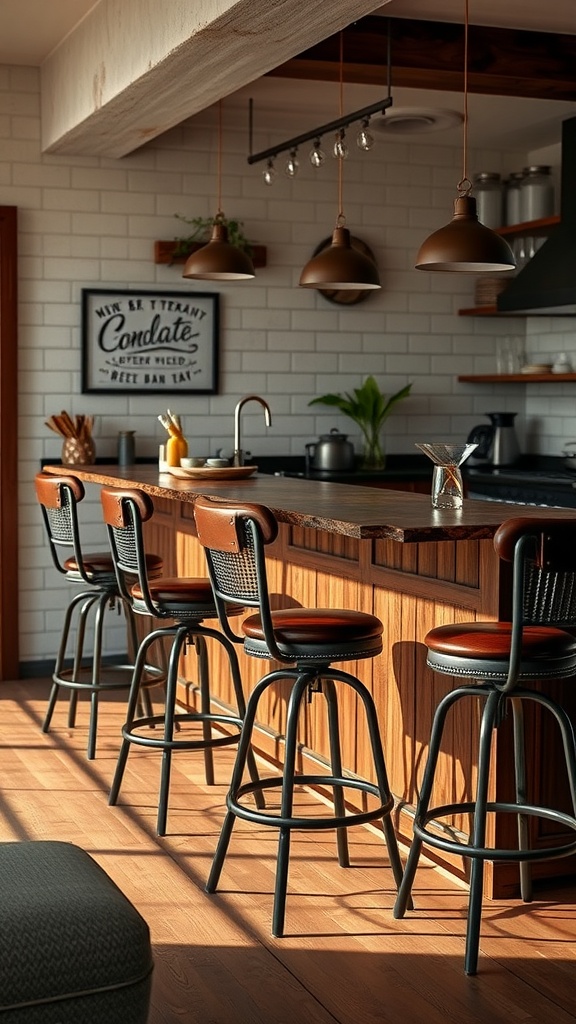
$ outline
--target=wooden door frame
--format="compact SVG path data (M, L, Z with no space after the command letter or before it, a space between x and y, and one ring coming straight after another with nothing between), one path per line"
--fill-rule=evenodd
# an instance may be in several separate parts
M19 678L19 620L18 613L19 591L18 554L18 353L17 258L17 207L0 206L0 458L1 462L0 483L0 681Z

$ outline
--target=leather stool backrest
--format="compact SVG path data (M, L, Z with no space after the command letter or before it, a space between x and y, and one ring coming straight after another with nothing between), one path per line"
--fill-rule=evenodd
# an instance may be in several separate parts
M277 538L278 524L271 510L260 504L230 502L201 496L193 503L198 540L205 549L209 573L221 627L227 636L236 643L243 643L244 638L232 632L225 605L241 605L258 609L268 646L273 656L277 651L271 617L264 548Z
M57 570L65 576L71 575L64 562L73 554L77 567L77 574L88 584L92 584L85 568L82 554L78 523L77 504L83 500L85 493L82 481L71 475L54 475L41 472L35 475L35 485L36 495L41 508L49 543L52 560ZM62 551L67 553L61 558Z
M127 601L132 603L132 587L137 580L141 590L144 601L151 615L158 615L158 611L151 597L148 580L148 573L143 533L143 524L153 516L154 508L152 500L144 491L137 489L102 487L101 492L101 503L120 592Z

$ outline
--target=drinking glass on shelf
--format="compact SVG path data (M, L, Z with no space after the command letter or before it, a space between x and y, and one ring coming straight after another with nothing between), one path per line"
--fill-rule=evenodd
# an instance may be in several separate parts
M525 362L524 344L523 339L517 336L506 336L496 339L496 365L497 373L502 375L515 374L520 372Z
M432 507L436 509L447 509L458 510L462 508L463 502L463 482L460 467L466 459L477 447L476 443L455 444L434 442L436 443L415 443L417 447L429 457L434 463L431 498Z

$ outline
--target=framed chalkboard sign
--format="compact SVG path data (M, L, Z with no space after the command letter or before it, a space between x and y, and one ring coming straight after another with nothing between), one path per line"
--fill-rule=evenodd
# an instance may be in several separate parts
M197 293L137 290L82 289L82 392L111 394L182 393L214 394L218 387L218 353L219 295L215 293Z

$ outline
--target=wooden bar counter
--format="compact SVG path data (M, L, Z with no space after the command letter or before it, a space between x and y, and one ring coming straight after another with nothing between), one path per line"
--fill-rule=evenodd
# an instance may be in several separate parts
M350 665L373 693L378 710L391 785L397 801L397 829L407 842L411 835L411 814L424 767L432 715L439 698L452 687L448 678L436 676L426 667L422 639L430 628L445 622L505 618L510 598L510 574L502 569L493 550L492 537L504 518L538 516L538 508L466 499L462 512L432 510L429 495L257 474L244 480L181 480L147 465L122 468L97 465L86 467L45 466L47 472L72 471L87 484L141 487L153 496L156 513L148 531L149 547L163 555L167 574L206 575L204 554L195 537L193 505L198 494L267 504L280 522L279 538L268 552L269 585L277 606L298 605L351 607L378 615L384 624L384 651L378 659ZM442 770L435 803L466 799L474 790L478 705L472 701L453 715L442 759ZM556 779L552 752L558 744L553 732L546 740L547 757L540 757L546 724L536 715L528 722L531 757L528 767L538 797L567 792L564 779ZM259 722L258 747L265 756L281 764L287 692L281 686L270 695L264 718ZM344 760L347 770L365 777L369 772L364 739L356 730L355 697L345 694L341 709ZM300 735L302 766L328 756L323 702L312 701ZM513 774L507 721L499 730L494 746L494 795L508 793ZM485 895L502 898L517 892L517 865L487 865ZM214 692L224 705L231 701L230 680L214 649ZM574 858L535 864L534 878L564 875L574 870ZM265 673L268 663L246 657L239 651L246 691ZM194 659L183 664L182 701L194 705ZM436 851L443 864L458 877L467 878L467 863L461 858L453 860ZM564 690L564 703L576 723L576 702L570 682L551 684ZM514 844L515 822L499 823L496 842ZM576 518L576 509L545 509L546 516ZM454 822L455 830L466 837L470 823L465 819ZM538 828L551 828L534 821L534 845L539 841Z

